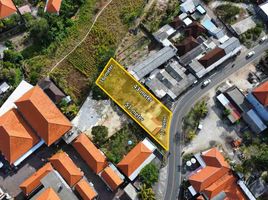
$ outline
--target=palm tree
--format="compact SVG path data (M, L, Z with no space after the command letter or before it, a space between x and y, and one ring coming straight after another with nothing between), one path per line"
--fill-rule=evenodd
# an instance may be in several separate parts
M153 188L146 188L148 187L144 184L143 184L140 189L139 195L142 200L156 200L154 192L152 189Z

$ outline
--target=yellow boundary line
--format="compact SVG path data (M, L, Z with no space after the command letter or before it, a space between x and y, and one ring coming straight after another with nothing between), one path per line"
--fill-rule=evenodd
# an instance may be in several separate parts
M103 70L100 74L95 83L99 87L115 102L117 103L119 107L123 109L133 120L137 123L151 136L167 151L169 150L170 130L171 121L172 117L172 112L161 102L149 91L138 81L121 65L115 60L116 59L111 58L106 65ZM158 103L162 105L165 110L170 114L169 117L167 124L167 129L166 127L167 133L167 146L163 145L161 141L157 138L142 124L133 116L116 100L98 83L100 79L108 67L112 62L113 62L131 77L131 79L135 82L144 90L148 93L149 93L152 98Z

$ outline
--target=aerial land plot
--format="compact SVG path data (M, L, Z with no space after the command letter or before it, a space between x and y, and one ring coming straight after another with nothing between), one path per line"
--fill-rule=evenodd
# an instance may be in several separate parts
M102 72L95 83L114 101L133 119L153 137L165 150L169 150L169 128L171 120L172 115L171 111L167 108L157 99L143 86L137 81L118 63L114 59L110 59Z

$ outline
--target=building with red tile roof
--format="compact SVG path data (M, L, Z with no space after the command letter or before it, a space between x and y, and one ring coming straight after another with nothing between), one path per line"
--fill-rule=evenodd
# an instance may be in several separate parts
M231 171L229 164L225 160L221 153L216 148L212 148L202 154L202 158L206 165L204 168L200 169L189 177L189 181L196 192L203 195L209 199L213 199L219 195L224 195L226 200L230 200L234 199L245 200L247 199L245 195L242 190L237 183L237 178L233 174L232 169Z
M60 111L56 106L43 91L39 86L35 86L15 102L15 104L20 112L24 118L31 126L36 132L45 142L49 146L63 136L66 132L70 130L72 126L70 122Z
M179 56L183 56L184 55L193 49L200 45L197 41L197 40L192 37L192 36L188 36L190 37L187 37L177 44L175 44L175 46L178 50L177 52Z
M49 188L45 189L39 196L37 196L36 200L61 200L55 191L51 188Z
M17 12L17 10L13 2L11 1L13 0L0 0L0 19L2 19L11 15Z
M252 93L258 100L263 106L268 106L268 81L267 81L263 83L257 87L252 91Z
M224 49L217 47L216 48L208 52L206 55L199 59L199 62L206 68L207 68L222 58L226 55Z
M37 188L41 185L41 179L46 176L49 172L53 171L53 168L51 164L49 163L47 163L41 168L33 174L22 183L21 183L20 187L24 194L28 196L30 194Z
M83 175L83 172L77 167L68 155L64 152L59 152L54 155L49 159L52 165L60 174L64 179L71 187L75 185L78 181L82 179Z
M59 13L60 9L62 0L47 0L45 8L45 12L54 13L60 14Z
M84 179L82 179L75 185L75 189L79 194L82 198L84 200L94 200L98 195L94 188Z
M84 133L83 133L79 135L73 143L73 145L76 150L87 164L96 174L100 173L108 164L106 160L106 156L96 147Z
M120 173L116 168L114 165L111 164L103 170L100 174L100 176L102 179L111 190L114 191L122 184L124 180L122 175Z
M0 117L0 150L10 164L12 164L22 156L34 146L39 140L39 139L35 134L33 131L21 116L16 109L12 109Z
M156 156L152 152L157 148L147 139L145 139L145 140L136 145L118 164L117 166L130 180L134 180L137 176L143 167L151 162L155 157Z

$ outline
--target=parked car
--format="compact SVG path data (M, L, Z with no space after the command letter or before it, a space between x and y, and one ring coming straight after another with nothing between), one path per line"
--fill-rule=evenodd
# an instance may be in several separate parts
M206 79L202 84L203 87L205 87L211 83L211 80L210 79Z
M255 51L251 51L247 53L246 58L249 58L255 55Z
M267 36L263 36L260 40L260 43L262 43L268 39L268 37Z

